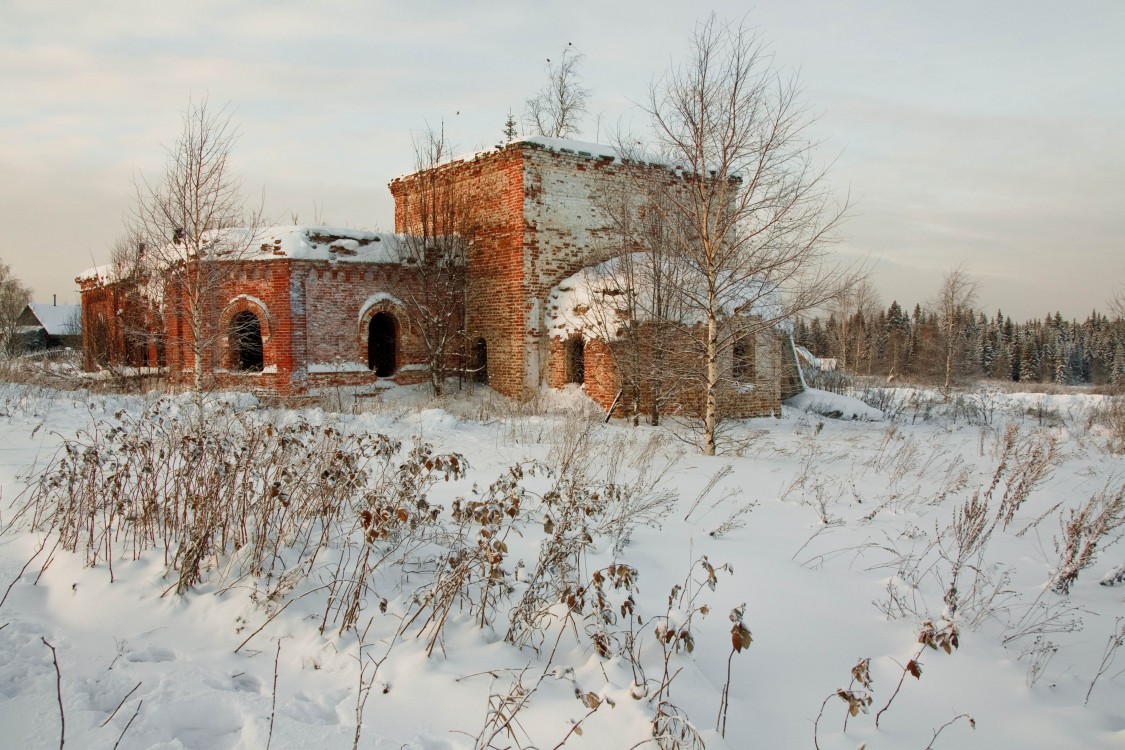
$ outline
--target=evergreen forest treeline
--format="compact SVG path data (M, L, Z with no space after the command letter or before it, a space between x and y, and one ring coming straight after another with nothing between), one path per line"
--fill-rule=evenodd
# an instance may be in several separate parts
M1082 322L1064 320L1060 313L1018 324L998 310L992 317L970 308L960 309L952 321L917 304L909 314L895 301L886 309L858 310L799 320L794 326L794 341L821 358L836 358L839 367L851 375L879 375L918 381L942 380L947 347L953 347L959 381L987 378L1020 382L1067 384L1125 385L1125 320L1093 312Z

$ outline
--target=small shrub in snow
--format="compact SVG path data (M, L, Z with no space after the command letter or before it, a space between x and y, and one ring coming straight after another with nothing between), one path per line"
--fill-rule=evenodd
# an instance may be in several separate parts
M1116 395L1107 397L1098 405L1091 408L1088 413L1086 421L1086 428L1088 432L1096 432L1105 436L1107 449L1112 453L1120 454L1125 452L1125 396Z
M925 621L919 633L918 640L919 646L917 651L904 667L898 683L888 702L877 713L875 719L875 726L879 728L879 723L882 716L891 706L901 689L906 676L910 675L919 680L922 674L922 664L920 657L927 647L935 651L942 650L947 654L951 654L953 650L959 648L959 633L956 625L951 622L944 622L939 626L935 626L932 621Z
M1003 479L1005 487L1001 497L997 517L1005 531L1015 515L1034 489L1050 477L1058 460L1057 438L1040 431L1021 436L1015 424L1010 424L1005 432L998 446L998 462L986 494L990 500Z
M870 658L864 658L859 660L851 670L851 680L847 688L841 688L824 699L817 717L814 723L813 732L814 748L820 750L818 735L819 722L823 716L826 707L833 697L837 697L847 705L842 731L846 732L848 719L862 713L867 714L873 700L872 692L874 683L870 673Z
M657 665L660 669L659 677L647 678L638 646L633 638L633 647L627 650L626 655L642 682L645 695L653 694L650 685L655 687L656 712L652 721L652 734L658 746L664 750L676 750L705 747L702 738L683 712L670 701L671 685L679 671L672 669L672 657L682 650L690 655L695 649L695 637L692 627L695 616L705 617L709 613L710 607L697 601L705 586L713 592L718 582L717 571L734 572L729 563L715 568L704 555L698 562L707 575L703 581L696 581L689 576L683 585L674 585L669 595L665 614L653 617L655 640L660 649ZM732 627L731 634L732 656L750 645L752 637L743 620L745 608L744 604L731 612ZM729 663L728 659L728 679L720 702L719 721L724 735L726 710L729 692Z
M1113 628L1106 642L1098 669L1090 684L1085 697L1084 704L1088 703L1089 699L1098 680L1102 676L1107 673L1115 660L1118 650L1125 646L1125 618L1117 617L1114 622Z
M456 607L467 611L481 628L493 622L501 601L514 591L505 563L508 552L507 540L520 516L525 496L520 480L535 467L516 464L493 483L479 499L456 498L451 511L453 526L441 531L437 539L441 550L432 556L433 576L414 593L411 604L416 610L403 627L408 627L424 614L429 613L421 622L420 633L427 636L427 654L432 654L435 646L441 643L445 629Z
M403 455L401 443L383 435L349 434L333 423L313 424L301 419L276 424L260 412L240 412L227 403L190 405L162 397L136 416L120 412L65 443L59 453L32 481L18 513L35 527L58 535L60 549L84 553L88 565L106 564L112 578L114 560L121 556L136 559L147 550L161 549L180 593L202 581L205 568L226 559L229 572L262 578L267 590L266 600L275 600L312 572L320 550L358 536L369 544L397 541L396 524L414 528L428 511L425 494L440 479L459 476L466 465L456 453L437 457L429 446L417 445ZM358 555L343 557L334 572L329 608L354 625L355 603L365 589L373 559L388 555L364 547Z
M1125 524L1125 482L1114 488L1109 484L1093 496L1081 507L1069 510L1060 518L1061 538L1055 538L1056 551L1060 556L1059 564L1050 584L1053 592L1066 595L1081 571L1093 563L1099 544L1109 535Z
M1106 586L1114 586L1120 584L1125 583L1125 562L1111 569L1101 580L1099 584Z
M1029 663L1026 680L1027 687L1033 687L1043 675L1047 666L1058 652L1058 647L1055 643L1041 635L1034 638L1034 642L1020 654L1020 659L1029 658Z

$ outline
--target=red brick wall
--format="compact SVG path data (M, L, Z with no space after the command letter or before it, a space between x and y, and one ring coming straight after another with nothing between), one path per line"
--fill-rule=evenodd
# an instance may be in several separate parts
M417 277L409 269L393 264L328 263L277 258L266 261L230 262L208 295L208 339L214 342L204 361L208 386L274 390L281 394L299 393L313 387L374 384L378 378L367 367L368 321L379 311L394 315L398 334L396 383L414 383L427 378L425 349L405 307L396 301L418 287ZM264 371L242 372L233 367L227 332L234 315L245 310L258 316L262 331ZM186 307L176 304L172 293L166 306L169 324L168 359L173 380L190 383L193 368L192 333Z
M782 337L770 330L756 335L753 372L738 380L733 379L733 359L730 349L723 352L719 363L721 378L718 394L718 408L725 418L740 418L779 415L781 398L779 377ZM652 410L653 379L672 373L679 373L674 380L666 376L662 381L665 412L698 416L702 414L703 398L703 362L700 356L703 332L701 327L694 338L683 332L665 332L660 339L666 349L663 372L649 371L640 373L639 412L648 413ZM632 356L623 340L608 342L596 338L585 341L583 390L604 409L608 409L623 387L623 378L616 361ZM553 336L549 343L548 384L552 387L562 387L568 382L566 340ZM615 410L615 416L625 416L631 405L632 393L625 393ZM651 362L650 341L643 335L640 340L642 361Z
M458 199L459 233L469 241L466 331L469 342L483 336L487 343L490 386L513 398L528 398L542 383L549 383L545 306L546 296L557 283L581 269L620 252L603 206L608 185L633 185L629 172L639 169L651 171L654 179L675 179L665 168L622 164L600 155L554 151L532 143L519 143L437 167L438 174L448 180L448 193ZM415 174L392 181L390 188L396 202L395 231L416 232L420 222L417 209L424 184Z
M417 275L399 265L341 264L334 266L305 262L295 270L294 299L302 298L307 324L305 335L305 355L307 363L315 366L342 363L368 365L367 338L371 317L379 312L387 312L395 318L398 333L397 360L398 369L426 361L426 351L404 301L420 293Z
M267 388L286 394L293 390L292 374L294 370L293 320L288 305L289 262L283 258L266 262L224 262L207 271L206 282L191 280L168 286L165 292L166 355L171 379L182 384L192 383L194 375L194 349L195 334L192 324L192 307L188 300L192 285L201 284L199 307L203 317L202 333L206 347L203 355L204 387ZM232 366L232 355L229 349L229 328L232 317L239 312L250 312L257 316L262 329L264 372L240 372Z
M84 279L80 281L83 361L83 369L92 372L103 366L156 367L160 365L163 353L155 313L140 294L137 286L130 282L118 282L102 284L90 279Z
M83 282L81 287L83 354L83 369L90 372L96 371L102 365L124 363L124 329L118 314L124 295L120 284L99 285L93 282Z
M489 384L494 389L511 397L522 398L527 395L524 379L525 355L524 339L527 295L522 251L525 228L523 213L523 156L519 148L510 147L470 160L458 161L437 168L450 182L448 193L457 198L458 231L467 242L466 340L471 343L482 337L487 343ZM416 232L419 224L417 192L420 188L417 178L410 176L393 181L389 187L395 198L395 231L405 233Z

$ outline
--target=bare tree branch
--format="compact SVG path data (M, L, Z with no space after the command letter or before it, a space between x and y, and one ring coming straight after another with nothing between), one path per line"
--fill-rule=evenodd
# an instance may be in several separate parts
M402 298L413 325L419 334L429 370L433 395L443 395L456 358L464 353L463 321L466 290L465 261L467 227L462 195L458 191L451 172L439 168L453 156L442 125L439 129L428 128L414 137L415 167L414 188L402 197L403 208L412 219L409 233L400 238L404 262L413 268L418 284L404 286Z
M216 342L224 333L217 324L220 301L215 293L232 272L231 261L243 256L253 245L260 221L259 212L246 213L241 179L234 174L231 159L239 132L226 108L214 109L205 98L197 102L190 101L183 115L181 135L166 148L167 161L163 173L151 181L140 174L135 180L135 202L128 222L128 249L119 260L136 268L140 283L159 283L160 308L166 316L186 321L186 330L180 332L165 324L166 346L175 346L190 355L193 387L198 391L205 386L205 374L213 368ZM187 370L187 362L178 362L180 367Z
M542 136L563 138L579 134L580 119L586 114L591 91L579 83L578 66L585 57L570 45L562 51L562 59L557 65L548 58L547 63L548 81L544 88L526 102L526 116L532 130Z

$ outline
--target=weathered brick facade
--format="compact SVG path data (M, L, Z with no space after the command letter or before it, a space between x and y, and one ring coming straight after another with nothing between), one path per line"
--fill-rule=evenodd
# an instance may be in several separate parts
M663 359L659 368L645 367L630 378L628 364L634 357L651 362L654 355L651 336L634 341L619 339L608 341L595 336L583 341L581 376L575 379L572 350L577 336L552 336L549 347L548 385L557 389L577 381L591 398L607 410L616 402L614 416L625 416L635 408L640 414L651 412L657 386L660 390L661 412L699 417L702 413L702 380L704 369L701 353L704 334L702 327L690 332L665 329L658 329ZM741 367L735 368L735 353L730 347L723 351L719 361L721 377L718 392L719 410L726 417L737 418L779 415L781 400L795 394L785 388L785 348L790 346L787 335L774 330L764 330L754 336L751 351L740 349ZM642 327L657 332L655 325L642 323Z
M211 271L197 307L207 312L203 318L204 383L209 387L242 388L288 394L325 386L374 384L381 376L372 370L370 335L374 318L390 338L389 372L381 375L397 383L415 383L426 378L426 354L403 298L418 293L419 274L392 249L336 258L327 242L394 246L397 238L364 232L291 227L262 230L262 237L278 239L242 257L217 261L222 272ZM159 289L160 302L149 303L135 278L117 279L108 274L88 273L79 278L83 307L85 367L92 370L103 364L136 367L166 365L173 381L192 382L195 368L195 341L188 295L194 288L190 280ZM238 322L251 321L261 364L247 366L241 351ZM161 345L142 352L130 351L128 341L147 335ZM285 252L289 245L306 250L310 244L315 248L329 247L324 258L313 252Z
M208 284L205 376L209 385L299 393L322 386L372 384L385 376L403 384L427 378L426 353L416 315L403 300L423 294L420 270L387 249L405 235L421 233L423 192L437 175L457 202L456 232L465 244L463 306L458 308L464 343L451 353L449 364L483 368L490 387L513 398L526 399L545 385L557 387L567 382L565 343L550 332L548 300L554 287L577 272L622 252L605 209L605 194L642 169L647 180L676 180L667 167L621 162L609 148L530 138L391 181L397 236L314 228L275 228L276 240L264 235L260 252L225 260L220 282ZM143 301L128 281L112 281L94 274L81 277L87 369L103 364L166 365L172 378L190 381L194 364L190 319L174 289L165 289L158 316L136 314ZM758 347L753 387L728 406L737 415L776 413L778 406L777 346L763 338ZM614 342L585 340L584 389L607 408L622 387L614 363ZM141 356L125 357L126 337L142 320L163 346L148 345ZM112 343L98 348L94 333ZM683 409L692 397L683 393Z
M452 187L449 193L459 197L459 231L469 240L466 332L470 341L482 339L487 343L489 384L510 397L527 398L548 381L548 343L545 302L552 288L567 277L620 251L605 210L605 197L610 186L620 187L628 171L645 170L647 179L675 180L666 167L621 163L609 147L530 138L437 167ZM422 189L418 174L393 180L389 187L396 200L395 231L406 233L418 231L417 192Z

